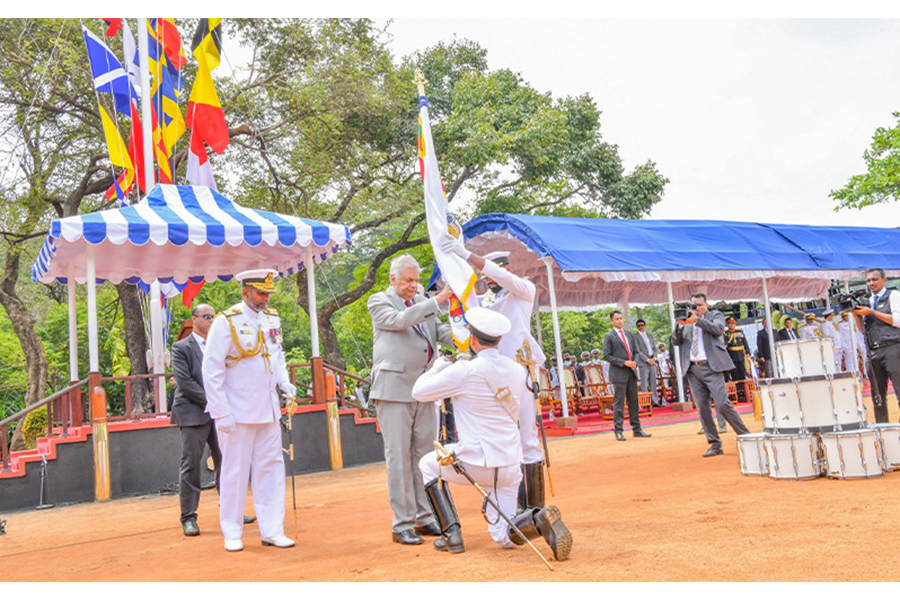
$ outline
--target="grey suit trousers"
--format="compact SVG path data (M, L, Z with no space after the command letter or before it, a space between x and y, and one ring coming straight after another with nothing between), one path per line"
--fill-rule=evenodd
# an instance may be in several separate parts
M397 532L434 522L435 518L425 492L423 478L419 466L420 459L433 450L437 432L437 423L435 405L429 402L397 402L377 400L377 412L384 445L390 505L394 514L392 529Z
M640 380L642 388L642 392L651 392L652 396L652 404L655 406L659 405L657 382L656 366L646 365L638 365L637 370Z
M703 429L709 443L713 448L721 448L722 443L717 431L716 423L712 415L712 409L711 400L715 402L716 413L726 421L739 436L749 433L739 414L729 400L723 373L712 370L707 363L699 365L691 363L687 373L692 396L697 407Z

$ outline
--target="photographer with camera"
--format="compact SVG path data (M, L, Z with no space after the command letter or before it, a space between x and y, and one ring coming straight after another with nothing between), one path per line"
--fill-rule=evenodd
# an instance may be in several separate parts
M725 347L724 334L726 327L724 315L718 310L709 310L705 293L696 293L690 298L696 309L688 308L686 318L681 310L677 316L678 324L672 336L672 344L679 347L682 365L687 365L686 371L693 399L697 407L701 422L710 447L702 456L709 457L723 454L722 445L712 414L711 400L715 402L717 415L722 416L739 436L749 433L738 412L728 399L724 374L734 369L734 364Z
M883 270L879 268L870 268L865 272L866 284L872 295L869 300L869 306L858 306L852 313L863 317L866 342L869 352L869 367L872 375L873 391L872 398L876 423L888 423L887 390L888 377L893 384L896 398L900 393L900 326L900 291L884 289L887 279Z

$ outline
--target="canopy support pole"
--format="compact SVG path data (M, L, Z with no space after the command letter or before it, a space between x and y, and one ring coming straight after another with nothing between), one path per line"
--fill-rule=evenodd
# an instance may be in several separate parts
M70 375L69 386L79 381L78 338L76 283L74 277L74 267L70 264L68 271L67 291L68 295L68 324L69 346L69 363ZM74 428L82 425L82 417L80 389L75 389L68 396L66 409L70 418L70 423ZM63 437L67 436L65 426Z
M563 359L561 347L561 338L554 285L552 266L553 260L551 256L546 256L541 259L546 266L548 283L548 291L550 296L552 320L557 361L557 378L559 385L559 393L562 410L562 417L565 421L556 420L557 426L573 426L578 422L576 417L570 417L568 409L568 403L564 372L565 366Z
M763 299L766 318L768 337L768 341L770 348L770 353L771 359L774 363L772 371L772 377L778 377L781 370L781 366L777 356L775 343L774 328L766 278L761 279L762 285Z
M87 244L86 271L87 279L86 283L87 291L88 327L89 363L89 371L93 373L99 373L99 358L98 335L97 312L96 279L96 269L93 246Z
M325 377L333 377L332 373L326 373L323 360L320 355L314 272L315 264L312 242L306 249L305 260L305 268L307 276L308 308L310 320L312 353L311 362L313 385L313 404L325 404L330 465L332 470L339 470L343 468L341 436L337 397L327 397L325 381Z
M162 320L161 287L157 278L150 285L149 299L150 309L152 366L152 372L159 376L154 379L153 383L156 399L156 412L166 412L165 378L161 375L165 372L164 357L163 325Z
M680 356L680 351L676 350L674 346L672 346L673 361L675 369L676 379L676 386L679 404L686 402L683 384L683 374ZM668 304L671 327L674 332L677 325L674 315L674 299L672 283L668 281L666 282L668 297Z

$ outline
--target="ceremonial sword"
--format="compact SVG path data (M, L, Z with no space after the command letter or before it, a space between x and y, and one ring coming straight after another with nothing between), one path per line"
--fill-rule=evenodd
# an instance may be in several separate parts
M526 367L532 382L532 386L531 390L534 395L536 407L536 421L541 435L541 439L544 455L544 461L546 466L551 496L555 498L555 492L552 477L550 459L540 403L539 397L540 393L539 379L535 375L535 361L532 354L529 341L524 339L523 346L516 351L517 359L519 363Z
M289 449L282 448L283 452L287 454L290 458L291 473L294 526L294 537L297 538L298 534L297 501L296 503L294 448L292 417L296 412L297 405L294 397L286 398L286 409L285 420L282 422L285 426L289 439Z
M479 493L498 513L509 525L517 535L527 543L527 544L552 572L553 567L505 513L501 510L499 506L467 472L465 468L454 452L450 453L439 441L435 440L434 445L436 449L439 464L443 466L452 466L455 471L467 479L476 489Z

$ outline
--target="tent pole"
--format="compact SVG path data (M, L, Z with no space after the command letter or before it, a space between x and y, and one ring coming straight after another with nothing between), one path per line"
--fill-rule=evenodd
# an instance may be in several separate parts
M96 278L96 268L94 256L94 250L91 245L87 245L87 262L86 266L87 276L87 293L88 327L89 363L89 371L93 373L99 373L99 359L98 338L97 315Z
M165 372L162 324L161 288L158 279L150 284L149 300L150 304L151 337L152 373L161 375ZM155 391L156 401L156 412L166 412L165 379L160 376L153 379L153 387Z
M678 400L680 404L686 402L683 386L683 374L680 359L680 351L676 351L673 345L673 359L676 376L676 387L678 395ZM671 326L674 332L676 325L674 314L674 298L672 284L669 280L666 283L667 288L669 313Z
M315 265L313 253L312 244L306 248L305 264L307 277L308 305L308 310L311 323L311 334L312 356L317 358L320 354L317 315L314 269Z
M779 377L780 367L777 358L774 331L774 324L773 322L766 278L762 278L762 286L764 306L765 310L769 345L771 360L775 362L772 371L772 377Z
M77 305L76 287L74 276L74 267L70 264L68 270L67 290L68 294L68 318L70 385L76 384L79 380ZM80 390L76 389L71 392L66 402L66 412L69 416L68 423L75 428L82 425L82 415ZM67 436L65 423L64 421L63 437Z
M557 361L557 377L559 384L560 399L562 408L562 419L569 419L567 395L565 383L564 368L561 346L561 338L558 317L557 306L553 279L552 262L553 260L551 256L546 256L541 259L547 268L548 288L551 304L552 319ZM556 424L560 424L559 419Z

